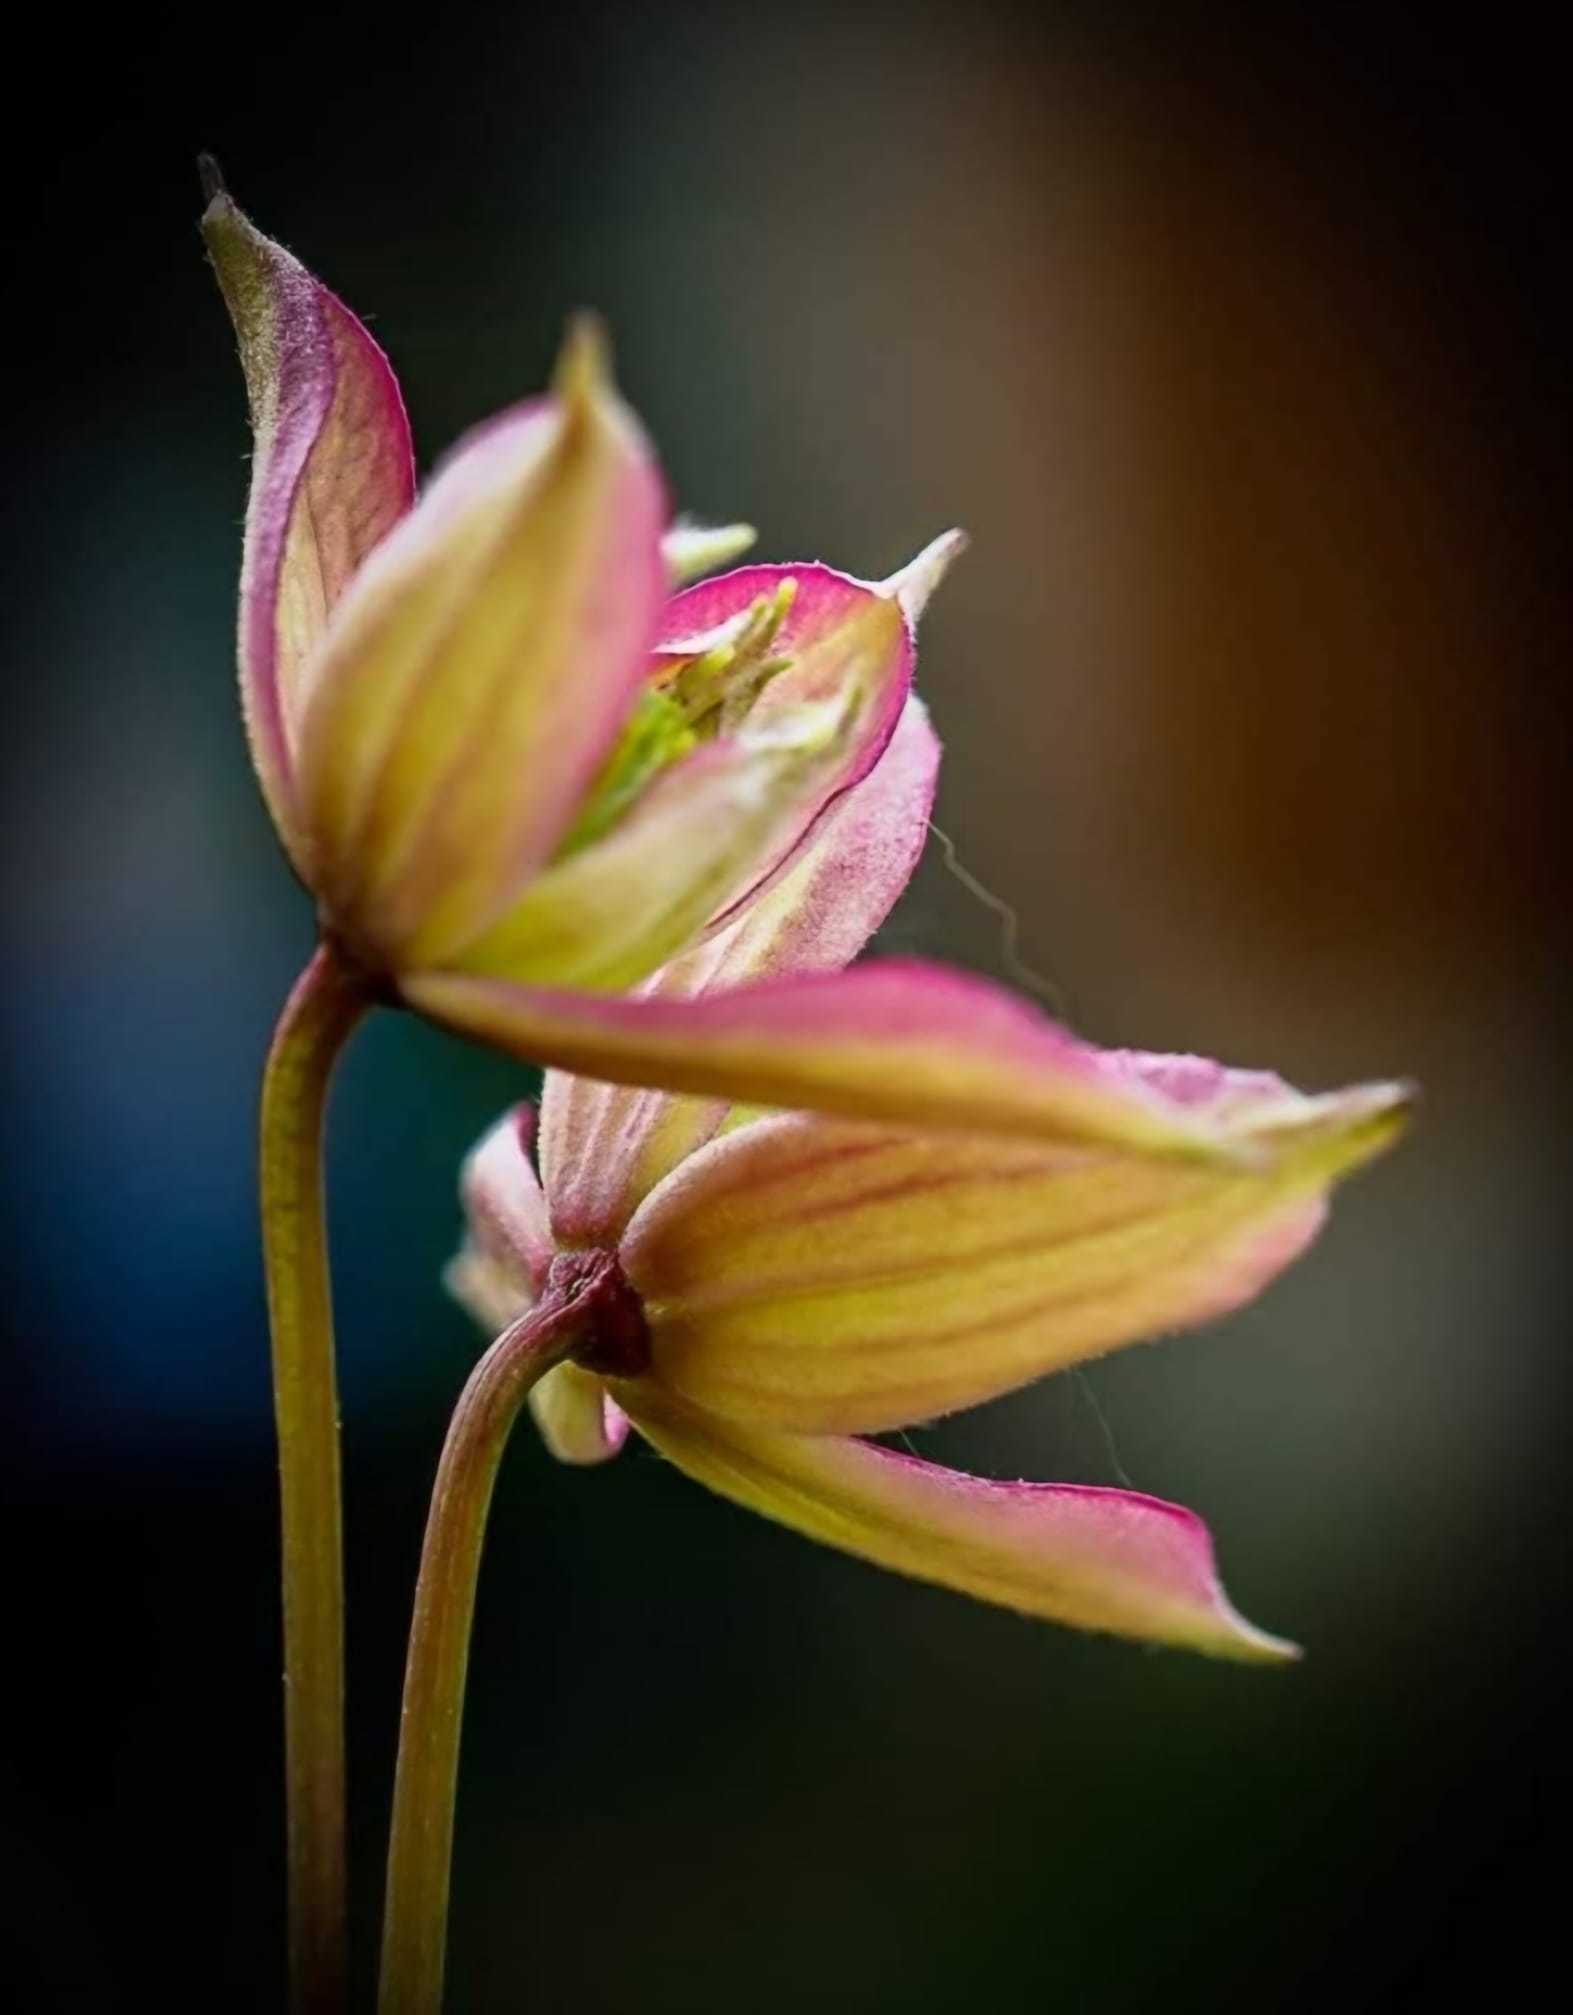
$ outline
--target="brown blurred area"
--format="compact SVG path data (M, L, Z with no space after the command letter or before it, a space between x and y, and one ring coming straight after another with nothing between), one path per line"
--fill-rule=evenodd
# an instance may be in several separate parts
M1534 409L1542 360L1493 283L1491 223L1429 208L1425 158L1385 159L1392 135L1361 128L1353 105L1200 61L1195 75L1077 60L1035 68L964 30L892 116L924 130L926 178L895 215L862 220L878 266L865 291L831 298L874 324L840 389L843 427L875 462L866 488L960 499L977 547L942 605L949 649L929 652L946 729L989 786L966 811L967 840L1023 909L1077 899L1091 915L1139 905L1146 926L1215 935L1291 969L1291 993L1413 986L1415 1003L1466 1018L1550 921L1567 608L1555 498L1566 416ZM834 160L806 201L800 164L776 224L801 239L789 286L814 262L802 221L831 207ZM899 378L910 424L870 438L854 419L867 384ZM831 387L799 367L798 382L817 407Z
M1035 918L1061 911L1117 936L1117 969L1163 964L1199 931L1227 958L1282 962L1290 1001L1409 987L1415 1010L1467 1021L1487 997L1544 978L1554 916L1561 694L1568 616L1558 507L1567 426L1541 306L1518 295L1511 237L1490 210L1500 161L1428 158L1415 113L1313 29L1230 47L1226 30L1144 46L1129 30L1047 18L1034 29L940 10L910 44L848 28L840 62L824 67L788 18L714 54L721 158L748 135L754 210L744 239L724 185L692 242L663 240L681 299L698 280L733 289L727 333L751 359L735 432L760 437L784 466L758 508L779 502L884 562L948 514L964 519L976 543L941 604L924 671L953 754L947 806L973 861L1017 906L1063 984L1084 988ZM815 147L790 118L752 119L751 75L815 95Z

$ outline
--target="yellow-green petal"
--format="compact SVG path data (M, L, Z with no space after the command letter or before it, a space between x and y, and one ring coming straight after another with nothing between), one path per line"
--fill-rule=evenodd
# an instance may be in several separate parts
M243 713L254 762L280 837L298 871L310 865L297 791L296 749L318 645L334 609L366 557L410 507L415 490L411 439L399 388L386 357L358 319L294 257L255 228L220 185L215 187L202 221L203 236L235 328L247 388L254 441L241 577L238 655Z
M913 696L875 770L833 805L797 858L732 922L663 967L645 990L648 997L692 998L784 973L839 969L851 960L883 920L907 883L925 842L940 750L922 703ZM541 1109L541 1156L550 1180L552 1223L559 1237L571 1244L615 1243L638 1203L672 1167L714 1135L732 1109L724 1099L669 1097L554 1071L547 1074Z
M1232 1607L1218 1579L1210 1536L1201 1521L1183 1508L1132 1492L1063 1485L994 1482L960 1474L856 1439L785 1434L721 1423L683 1407L641 1380L617 1389L635 1427L678 1467L717 1493L825 1544L891 1569L1034 1617L1249 1662L1282 1662L1297 1655L1295 1646L1253 1627Z
M1225 1134L1251 1153L1247 1162L1184 1160L1117 1147L1045 1150L1020 1140L903 1135L800 1117L768 1119L716 1140L685 1162L639 1208L619 1248L627 1276L645 1301L654 1352L651 1377L695 1406L745 1422L810 1433L886 1430L971 1405L1118 1346L1216 1317L1255 1296L1314 1236L1333 1180L1386 1146L1402 1123L1399 1087L1367 1087L1324 1101L1283 1095L1249 1102Z
M627 1435L627 1417L608 1392L603 1379L569 1361L555 1367L530 1389L528 1403L536 1426L551 1453L562 1463L577 1466L595 1466L618 1454Z
M325 635L301 738L302 804L315 852L314 880L335 926L368 961L397 973L457 955L507 911L568 830L639 693L667 586L659 548L664 492L648 443L605 379L594 343L581 338L566 360L556 395L494 422L467 441L356 578Z

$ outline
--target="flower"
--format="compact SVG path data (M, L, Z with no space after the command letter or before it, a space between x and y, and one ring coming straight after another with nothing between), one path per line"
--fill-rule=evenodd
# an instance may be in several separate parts
M541 1102L539 1180L530 1156L536 1118L527 1106L505 1117L472 1153L461 1178L468 1232L448 1275L451 1288L492 1333L568 1297L585 1312L582 1343L530 1393L537 1424L559 1458L591 1464L617 1453L631 1424L680 1468L722 1494L811 1536L894 1569L1054 1620L1251 1660L1289 1656L1294 1648L1246 1624L1221 1592L1207 1530L1190 1512L1136 1492L965 1477L863 1438L967 1407L1139 1338L1208 1320L1250 1299L1315 1236L1333 1180L1386 1146L1401 1124L1404 1089L1385 1083L1309 1098L1268 1073L1231 1070L1196 1058L1084 1051L1081 1068L1208 1128L1232 1153L1163 1156L1115 1136L1053 1144L1000 1130L985 1095L973 1130L932 1131L924 1086L887 1100L879 1122L757 1111L721 1100L632 1091L550 1072ZM913 700L876 771L834 809L788 877L728 929L668 966L651 985L652 998L704 999L749 973L835 968L853 955L905 884L923 840L938 752L920 704Z
M749 567L680 594L670 580L735 557L749 528L668 527L663 483L644 432L610 385L601 340L588 321L571 331L551 394L496 417L461 443L417 501L405 408L388 361L355 316L216 188L202 225L239 338L256 439L241 588L240 659L245 722L261 785L286 852L318 900L326 931L366 969L396 988L412 975L439 970L606 991L644 977L702 929L736 908L789 857L825 806L869 770L891 734L911 684L915 611L961 540L951 533L889 583L865 583L823 565Z

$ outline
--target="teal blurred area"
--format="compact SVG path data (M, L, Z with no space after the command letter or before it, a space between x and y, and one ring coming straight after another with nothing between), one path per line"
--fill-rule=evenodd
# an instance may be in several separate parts
M476 1642L456 1873L454 2015L1019 2010L1390 2010L1451 1992L1518 2006L1512 1975L1561 1949L1539 1889L1564 1801L1566 1130L1561 1120L1568 358L1555 72L1526 11L1451 31L1419 11L961 6L584 5L565 16L450 8L410 29L360 10L239 23L167 14L59 41L60 137L9 177L26 371L13 388L7 488L3 1256L11 1555L0 1820L0 1999L22 2011L280 2007L280 1762L273 1475L252 1162L255 1079L272 1020L312 936L249 775L234 701L232 625L248 435L231 339L196 238L196 151L216 151L240 200L369 318L402 374L423 457L542 381L567 312L599 307L683 507L760 525L763 554L883 574L952 521L974 544L925 622L920 679L948 749L937 821L1018 919L1020 953L1090 1036L1274 1066L1310 1088L1404 1072L1426 1093L1413 1138L1344 1196L1322 1245L1251 1311L919 1433L920 1450L991 1474L1132 1483L1202 1511L1245 1612L1309 1647L1300 1669L1263 1674L1074 1638L885 1577L732 1512L636 1449L605 1473L561 1472L522 1437L500 1488ZM357 1042L335 1099L331 1183L347 1447L358 1938L368 1996L408 1597L443 1422L479 1344L437 1283L457 1231L457 1158L529 1074L389 1015ZM1010 975L1009 937L934 847L884 941Z

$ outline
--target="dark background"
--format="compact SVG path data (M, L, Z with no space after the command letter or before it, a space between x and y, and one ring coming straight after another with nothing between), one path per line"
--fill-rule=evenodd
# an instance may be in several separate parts
M1564 69L1527 10L1495 7L1449 30L1428 10L586 5L559 21L508 8L50 21L11 58L12 228L5 622L5 1737L0 1766L0 2000L21 2010L280 2006L280 1752L272 1462L251 1159L256 1074L273 1016L311 936L248 774L233 694L232 621L247 445L238 368L197 239L196 150L213 148L243 203L371 320L404 379L422 455L543 379L566 310L598 305L684 505L759 523L763 553L882 573L952 520L976 541L925 625L922 680L949 751L939 815L1089 1034L1273 1065L1310 1087L1402 1070L1425 1084L1423 1123L1397 1156L1343 1195L1325 1242L1258 1306L1202 1335L1128 1353L919 1437L924 1450L992 1473L1134 1483L1201 1509L1246 1613L1309 1646L1293 1672L1239 1670L1070 1636L875 1573L731 1511L635 1450L602 1474L560 1472L522 1435L501 1484L476 1642L457 1866L451 2008L603 2012L1392 2009L1453 1993L1519 2006L1519 1969L1562 1962L1562 1910L1539 1892L1565 1799L1564 1123L1559 1111L1568 424ZM442 1423L478 1343L437 1283L456 1230L456 1159L524 1074L388 1016L356 1043L334 1109L332 1183L347 1447L358 1944L370 1963L409 1587ZM887 939L1001 972L998 923L931 858Z

